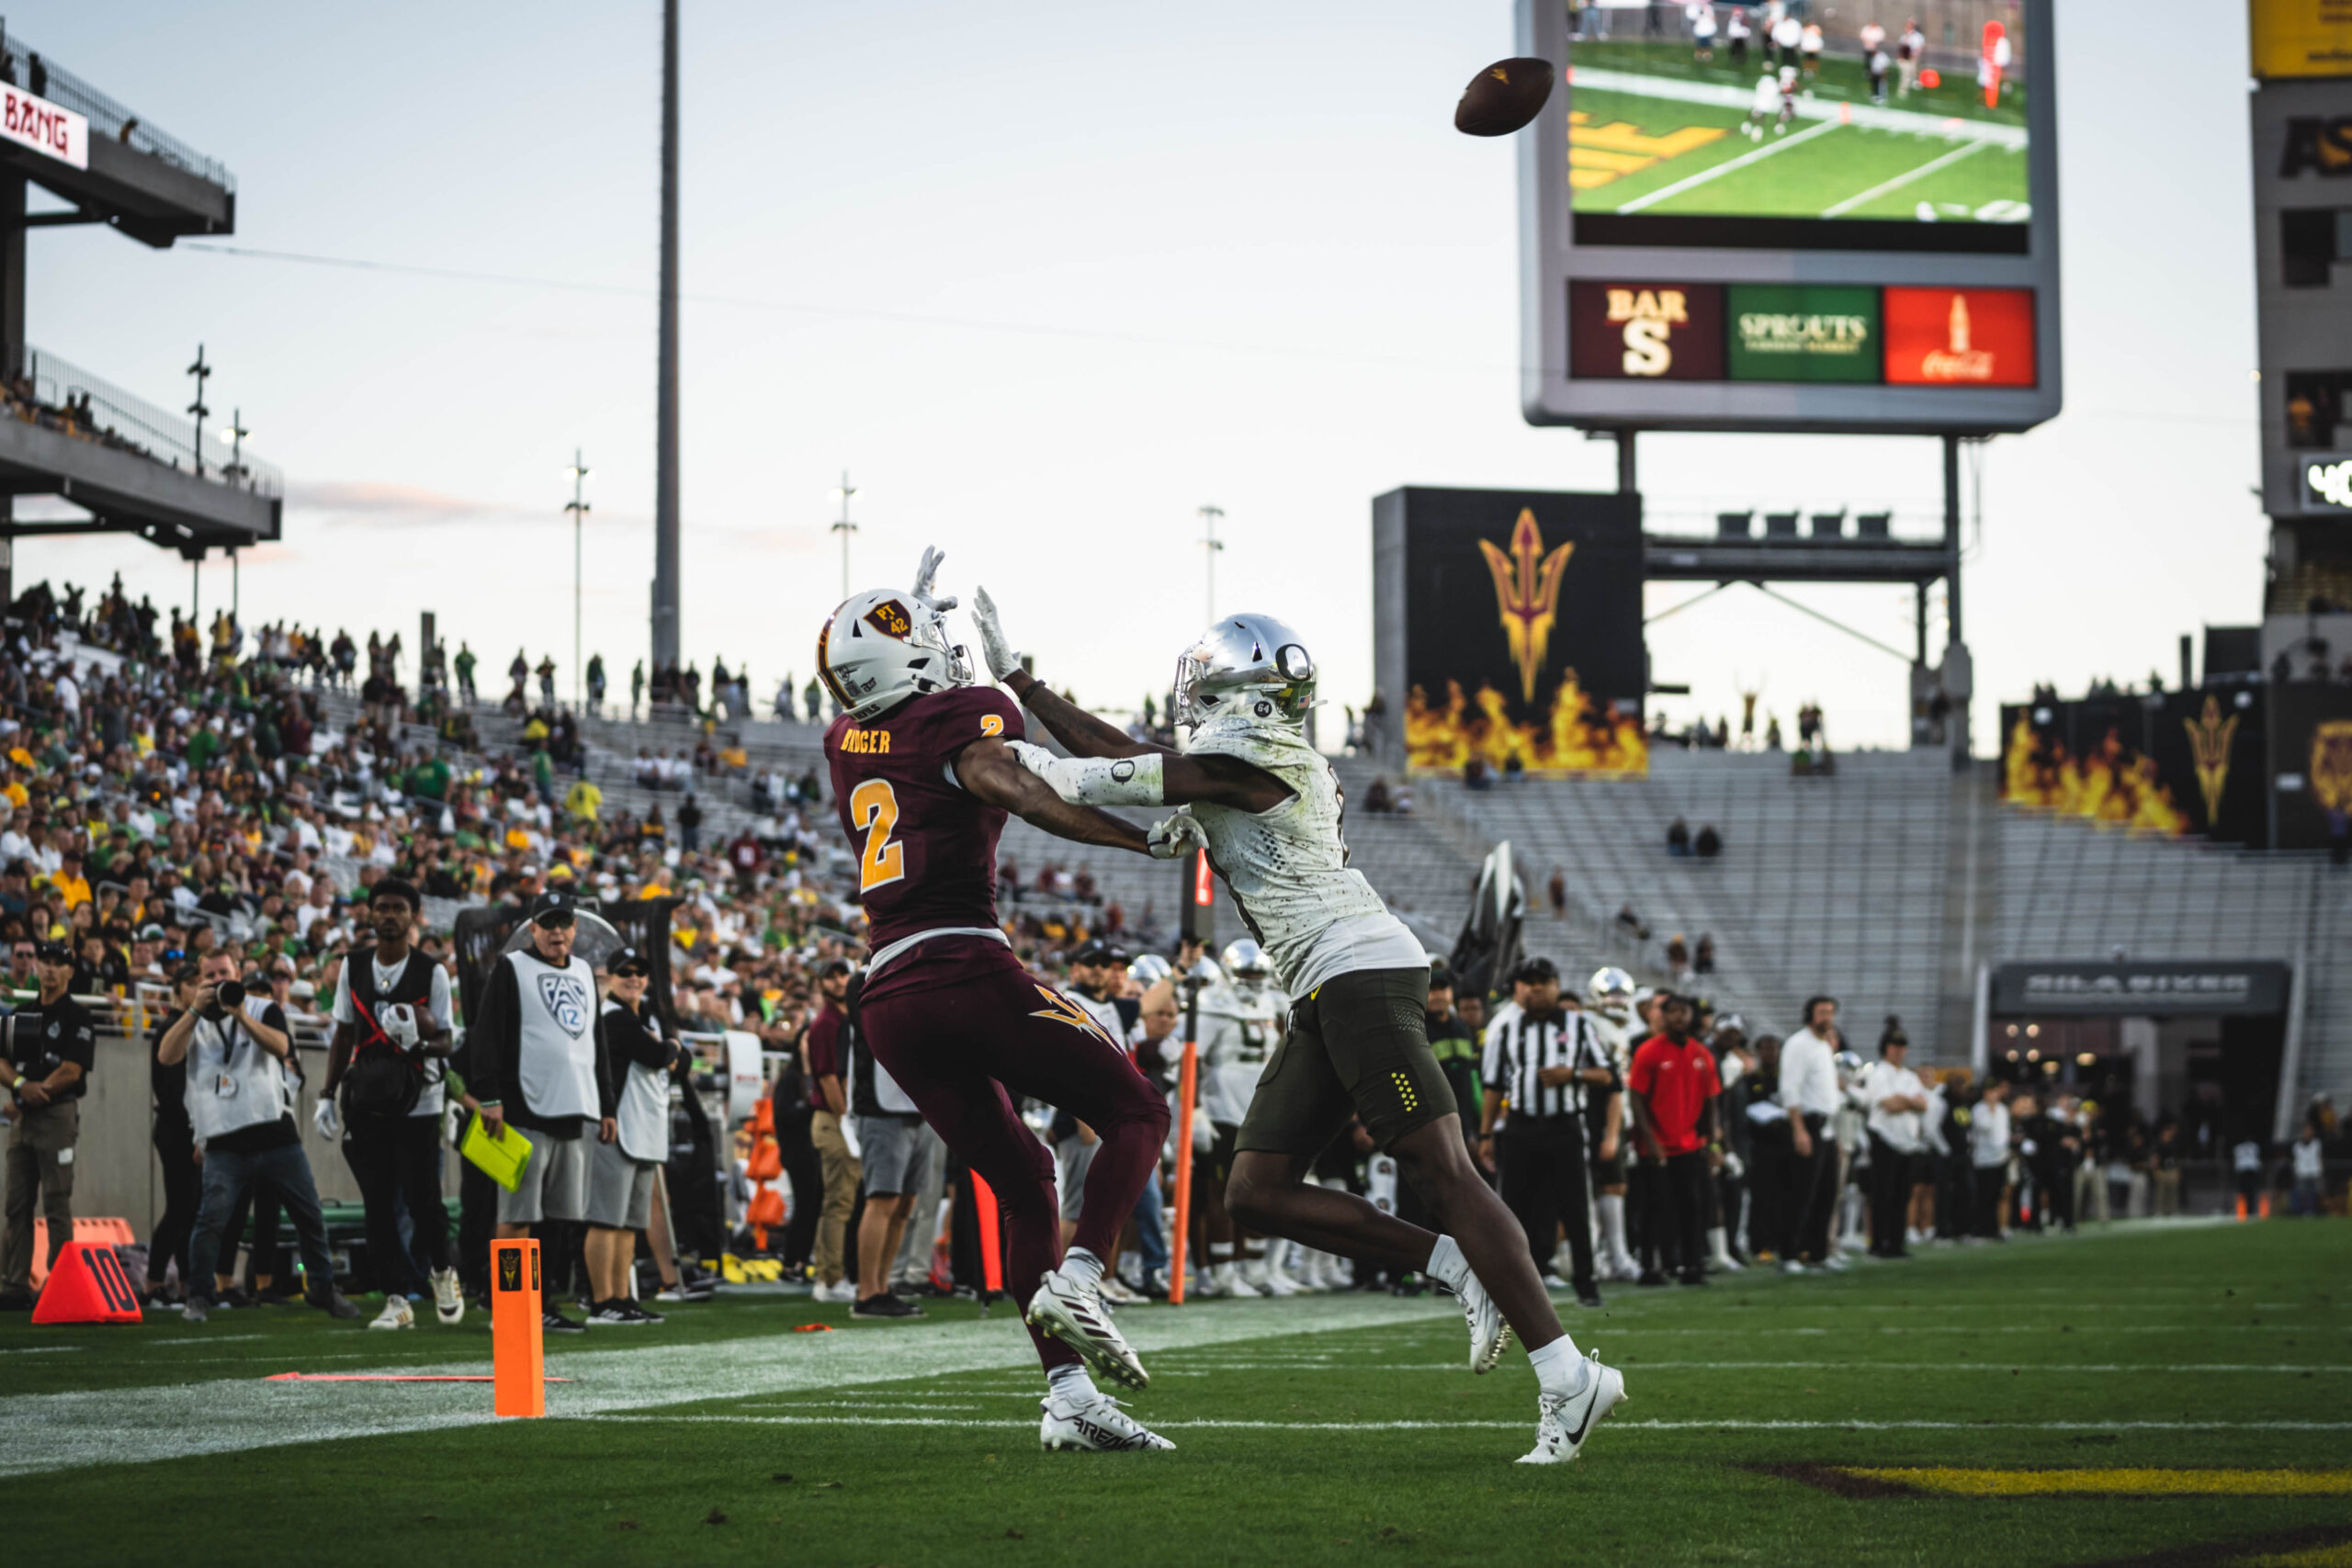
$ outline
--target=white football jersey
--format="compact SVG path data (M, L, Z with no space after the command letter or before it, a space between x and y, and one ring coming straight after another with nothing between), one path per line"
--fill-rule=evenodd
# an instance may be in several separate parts
M1212 1122L1238 1126L1243 1120L1265 1065L1280 1040L1289 998L1271 987L1250 991L1226 984L1203 992L1200 1001L1201 1057L1205 1075L1202 1084L1202 1108Z
M1344 798L1330 763L1297 733L1284 728L1221 726L1196 730L1186 752L1233 756L1271 773L1295 792L1292 797L1262 814L1204 803L1191 807L1205 832L1210 857L1290 996L1306 996L1340 974L1359 970L1425 967L1429 957L1418 938L1392 914L1361 873L1349 869L1341 826Z

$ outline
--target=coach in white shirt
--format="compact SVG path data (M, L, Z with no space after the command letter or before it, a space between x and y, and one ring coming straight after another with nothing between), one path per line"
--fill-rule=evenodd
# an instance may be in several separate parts
M1781 1211L1784 1233L1780 1249L1784 1273L1802 1273L1807 1258L1818 1264L1829 1258L1828 1231L1835 1201L1836 1139L1829 1130L1841 1100L1836 1066L1838 1001L1830 997L1814 997L1805 1003L1806 1026L1785 1038L1781 1048L1778 1100L1789 1115L1792 1155Z
M1906 1065L1908 1038L1898 1029L1890 1029L1880 1043L1881 1060L1864 1070L1858 1090L1866 1111L1871 1156L1871 1253L1887 1258L1905 1258L1905 1224L1915 1169L1924 1168L1923 1115L1928 1104L1924 1083Z

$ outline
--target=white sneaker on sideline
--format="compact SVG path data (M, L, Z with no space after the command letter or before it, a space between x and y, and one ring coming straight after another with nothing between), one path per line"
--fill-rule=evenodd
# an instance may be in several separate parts
M1125 1413L1113 1397L1096 1391L1072 1400L1051 1393L1042 1402L1041 1447L1047 1450L1127 1451L1174 1450L1174 1443L1148 1430Z
M1265 1296L1287 1298L1306 1293L1305 1287L1281 1269L1268 1267L1254 1283L1257 1290Z
M1802 1261L1792 1257L1781 1261L1780 1269L1783 1275L1795 1276L1806 1274L1809 1270Z
M1597 1423L1608 1417L1625 1399L1623 1376L1618 1370L1602 1365L1596 1351L1588 1354L1585 1387L1574 1394L1539 1394L1539 1428L1534 1448L1516 1462L1525 1464L1559 1464L1574 1461Z
M458 1274L453 1269L432 1271L431 1283L438 1321L444 1325L455 1325L460 1322L465 1314L466 1305Z
M856 1286L844 1279L830 1284L820 1283L811 1290L810 1295L813 1302L832 1304L854 1304L857 1298Z
M1457 1293L1462 1303L1470 1335L1469 1366L1474 1374L1483 1374L1494 1369L1510 1339L1510 1331L1496 1303L1474 1273L1466 1273L1463 1287Z
M1117 1276L1106 1271L1100 1281L1099 1293L1104 1302L1115 1306L1132 1305L1143 1303L1147 1298L1130 1289Z
M1214 1271L1219 1289L1217 1294L1237 1299L1260 1299L1264 1293L1248 1280L1238 1264L1221 1263L1216 1265Z
M404 1295L394 1293L388 1296L382 1312L367 1325L371 1330L393 1330L413 1328L414 1325L413 1312Z
M1024 1322L1076 1350L1091 1372L1134 1389L1147 1388L1149 1380L1137 1357L1113 1323L1095 1289L1078 1284L1059 1268L1044 1274L1024 1312Z

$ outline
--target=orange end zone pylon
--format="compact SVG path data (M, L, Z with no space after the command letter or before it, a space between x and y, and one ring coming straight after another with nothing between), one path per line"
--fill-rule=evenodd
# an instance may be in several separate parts
M1187 1245L1192 1201L1193 1128L1197 1072L1197 1043L1188 1039L1184 1044L1180 1074L1176 1140L1174 1224L1170 1242L1170 1303L1182 1305L1185 1297Z
M494 1360L494 1412L498 1416L535 1417L546 1415L539 1243L534 1238L492 1241L492 1317Z
M984 1292L992 1296L1003 1292L1003 1258L999 1208L992 1189L976 1169L971 1174L978 1229Z

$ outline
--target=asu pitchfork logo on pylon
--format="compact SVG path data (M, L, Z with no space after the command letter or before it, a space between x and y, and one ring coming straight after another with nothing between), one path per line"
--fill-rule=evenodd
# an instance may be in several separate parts
M1490 541L1480 539L1479 547L1493 577L1498 603L1498 616L1521 681L1523 700L1533 703L1536 681L1547 657L1549 637L1556 618L1557 602L1566 567L1575 548L1573 540L1544 554L1540 531L1531 509L1521 509L1512 532L1509 555Z

